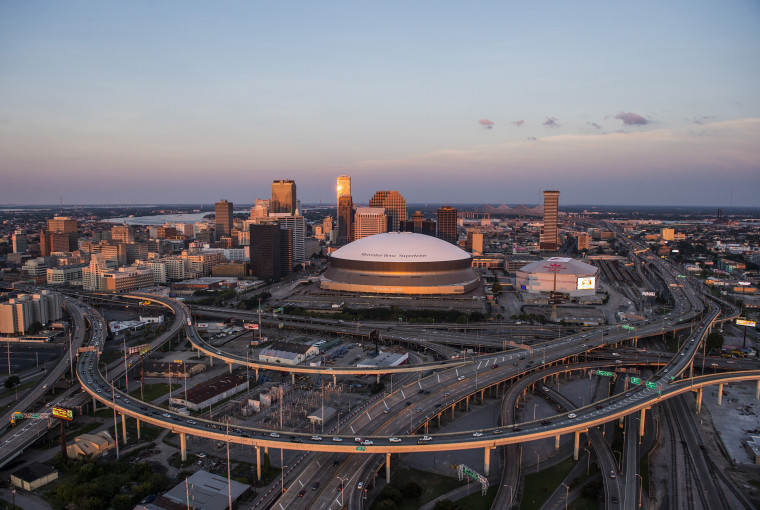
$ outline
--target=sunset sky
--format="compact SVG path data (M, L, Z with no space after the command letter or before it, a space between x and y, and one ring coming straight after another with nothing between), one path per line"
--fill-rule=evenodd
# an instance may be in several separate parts
M537 203L542 189L560 189L560 204L729 205L760 206L760 1L710 1L377 2L39 1L7 0L0 3L0 204L87 203L209 203L224 198L241 203L269 197L272 179L295 179L301 202L335 202L335 180L340 173L351 175L354 201L365 204L377 189L398 189L408 202Z

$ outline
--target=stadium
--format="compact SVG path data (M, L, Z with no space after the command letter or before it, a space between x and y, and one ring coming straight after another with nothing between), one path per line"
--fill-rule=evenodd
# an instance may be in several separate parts
M531 263L518 270L516 274L516 288L523 293L536 294L550 294L554 289L555 270L556 272L556 292L574 297L593 296L596 292L596 275L599 268L571 258L553 257L548 259Z
M374 235L360 239L338 249L329 256L328 268L320 279L321 289L361 293L421 295L463 294L475 289L479 283L479 278L473 268L471 255L450 243L434 237L415 233L395 232Z

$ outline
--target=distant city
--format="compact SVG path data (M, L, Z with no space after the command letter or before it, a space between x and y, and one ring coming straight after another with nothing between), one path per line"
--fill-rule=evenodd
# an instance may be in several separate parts
M561 190L543 190L541 204L408 204L401 190L388 189L354 200L351 176L339 175L334 198L319 204L301 204L294 179L273 179L270 195L242 205L220 197L211 204L37 206L0 208L0 370L5 376L0 398L1 442L0 469L15 492L0 488L0 497L34 506L172 510L176 508L400 509L539 508L754 508L760 501L755 469L760 462L760 335L760 208L662 207L564 205ZM83 484L83 469L98 487L110 471L124 473L106 492Z

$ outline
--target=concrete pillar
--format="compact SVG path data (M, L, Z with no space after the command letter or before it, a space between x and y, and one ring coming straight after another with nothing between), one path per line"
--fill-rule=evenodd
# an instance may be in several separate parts
M256 459L257 480L261 480L261 455L260 453L261 447L255 445Z
M92 404L93 410L93 415L97 410L97 401L93 396L92 402L93 406Z
M181 459L184 463L187 459L186 440L186 434L182 432L181 431L180 436Z
M717 404L718 406L722 406L722 397L723 389L723 385L721 382L718 387L718 397Z
M757 382L756 389L756 400L760 400L760 378Z
M123 414L121 415L122 419L122 432L123 444L127 444L126 422L126 415Z
M137 439L140 440L141 438L141 423L139 419L136 420Z
M377 374L376 379L376 383L379 384L380 382L380 374Z
M469 411L469 396L467 396L465 400L466 404L466 411Z
M696 412L698 415L701 411L702 400L703 392L703 388L699 388L697 391L696 406Z
M576 431L574 434L574 460L578 461L579 455L579 443L580 431Z
M333 380L334 386L337 385L337 375L335 374L333 374Z
M295 383L295 373L293 372L291 372L291 384L294 385Z
M232 363L230 363L228 364L229 368L229 373L232 374Z
M268 455L268 446L266 447L264 447L264 451L265 455Z
M428 434L428 427L429 421L425 421L424 424L425 434Z
M214 360L213 356L209 356L210 362L210 367L213 367L214 365Z
M451 416L453 420L455 416L455 408L456 404L453 404L451 407Z
M488 477L490 473L490 456L492 448L493 447L486 447L484 450L484 476Z
M390 485L390 469L391 453L386 453L385 465L386 483Z
M646 409L642 409L641 412L640 416L639 429L639 445L641 442L641 438L643 437L645 430L645 425Z
M259 369L257 368L253 369L255 370L255 373L256 381L260 380L259 379Z
M441 417L442 413L438 413L437 418L438 426L440 429L441 423Z
M690 373L689 377L692 378L693 378L693 357L692 360L690 364Z
M555 438L555 449L557 452L560 448L560 435L557 435Z
M484 404L484 394L485 390L483 389L481 389L481 405Z

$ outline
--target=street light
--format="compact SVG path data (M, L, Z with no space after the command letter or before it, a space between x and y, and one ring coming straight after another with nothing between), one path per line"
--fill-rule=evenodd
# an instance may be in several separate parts
M344 495L343 497L344 491L344 482L348 480L348 478L336 477L337 479L341 480L341 507L345 506L344 505Z
M640 485L639 498L638 507L641 508L642 504L643 483L643 479L637 472L636 475L639 479L640 481Z
M616 451L618 450L613 450L614 455L615 454L619 454L620 457L615 459L615 460L619 460L618 465L618 471L621 471L622 469L622 452Z
M510 491L510 502L508 508L510 508L511 510L513 499L513 490L511 486L507 484L503 485L506 487L509 487Z
M540 455L538 451L536 451L537 459L537 474L540 470Z
M567 510L568 505L569 493L569 486L562 482L561 481L561 485L564 485L566 488L566 497L565 506L565 510Z

